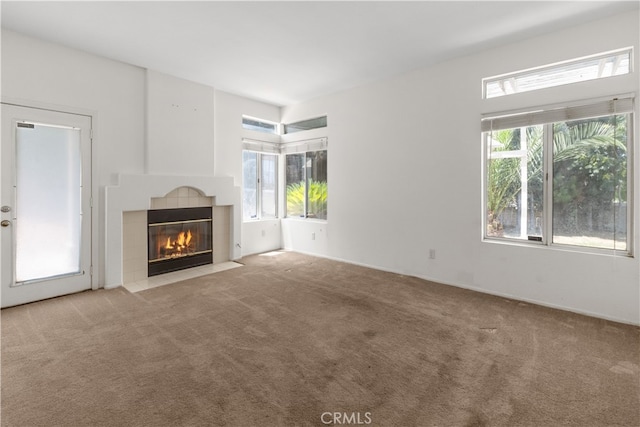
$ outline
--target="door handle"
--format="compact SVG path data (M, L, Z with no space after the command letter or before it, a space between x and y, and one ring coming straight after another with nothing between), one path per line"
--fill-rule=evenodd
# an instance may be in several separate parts
M0 223L1 226L3 227L7 227L12 223L8 220L2 220Z

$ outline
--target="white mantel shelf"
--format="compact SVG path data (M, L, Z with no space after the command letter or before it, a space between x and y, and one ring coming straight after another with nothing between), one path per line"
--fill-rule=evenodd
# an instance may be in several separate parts
M241 192L240 187L234 186L233 177L182 176L174 175L148 175L118 174L118 184L105 187L105 221L106 225L105 234L106 247L105 254L105 288L115 288L123 285L123 227L122 218L123 212L145 210L149 210L151 205L151 198L163 197L173 190L179 187L191 187L199 191L208 197L213 197L213 206L230 206L232 223L229 252L231 259L237 259L241 256L239 244L241 240Z

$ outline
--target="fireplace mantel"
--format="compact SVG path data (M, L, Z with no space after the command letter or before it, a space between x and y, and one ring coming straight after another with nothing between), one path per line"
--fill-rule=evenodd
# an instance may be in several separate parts
M142 175L118 174L118 184L105 187L105 288L114 288L123 285L123 271L122 216L124 212L150 209L151 198L159 198L179 187L191 187L198 190L208 197L212 197L214 206L230 206L232 223L230 241L232 247L228 249L231 259L237 259L241 256L239 244L241 240L241 194L240 187L234 186L232 177L177 176L171 175Z

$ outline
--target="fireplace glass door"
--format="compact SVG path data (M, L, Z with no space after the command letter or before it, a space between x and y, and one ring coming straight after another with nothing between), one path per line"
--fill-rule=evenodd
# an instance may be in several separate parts
M175 209L148 211L148 258L149 266L148 275L150 276L206 264L212 263L212 227L211 208L188 208L184 209Z
M211 243L210 238L211 220L197 220L174 223L150 225L151 233L151 244L149 250L149 261L154 262L185 257L211 252Z

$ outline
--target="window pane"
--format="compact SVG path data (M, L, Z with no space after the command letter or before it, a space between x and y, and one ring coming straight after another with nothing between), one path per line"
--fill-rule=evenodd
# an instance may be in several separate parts
M80 130L35 124L33 128L17 127L16 140L16 215L16 281L20 282L70 274L80 273L80 248L82 212L81 207L81 165Z
M276 218L277 172L277 155L261 154L261 179L260 186L262 218Z
M316 151L306 153L307 158L306 162L308 189L308 199L307 216L312 218L327 219L327 151Z
M543 198L543 146L543 126L532 126L523 128L507 129L486 133L487 154L486 215L486 237L507 237L511 238L537 240L542 238Z
M591 119L555 123L553 127L554 156L553 165L553 242L557 243L590 247L626 250L627 232L627 115L618 115Z
M305 217L305 194L306 190L305 179L305 154L291 154L286 156L286 186L287 208L286 215L292 217Z
M247 151L243 151L243 216L244 220L257 218L257 187L258 183L257 168L257 153Z

